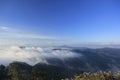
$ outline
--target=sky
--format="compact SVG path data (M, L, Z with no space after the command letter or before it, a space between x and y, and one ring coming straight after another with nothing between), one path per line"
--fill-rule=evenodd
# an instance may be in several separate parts
M55 43L55 44L68 43L68 44L75 43L90 43L99 42L104 43L102 42L113 43L119 43L120 41L120 36L119 38L120 32L120 1L118 0L0 0L0 44L12 44L20 42L21 43L26 43L26 42L30 43L32 42L36 44L47 44L47 45Z

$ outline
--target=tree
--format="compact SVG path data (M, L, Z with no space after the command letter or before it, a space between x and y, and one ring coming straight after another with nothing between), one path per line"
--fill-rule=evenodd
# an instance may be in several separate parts
M24 63L20 62L22 63L18 62L13 62L15 63L11 63L9 66L9 73L11 76L11 80L30 80L31 76L31 66L27 65L29 64Z
M6 69L7 68L3 65L0 65L0 80L5 80L7 76Z
M33 68L32 71L32 80L45 80L46 73L44 72L39 72L41 71L36 68Z

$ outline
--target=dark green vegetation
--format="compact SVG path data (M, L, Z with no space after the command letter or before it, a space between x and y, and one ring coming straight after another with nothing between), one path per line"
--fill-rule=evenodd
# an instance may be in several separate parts
M21 62L14 62L12 63L8 65L10 66L5 67L4 65L0 65L0 80L61 80L63 78L68 77L70 76L66 76L70 74L71 73L67 73L71 71L67 71L67 69L61 67L57 67L52 65L41 64L37 64L33 66L31 66L25 63Z
M38 69L31 66L25 63L19 62L13 62L15 63L11 63L9 66L5 67L4 65L0 65L0 80L45 80L46 75L47 74L38 70Z
M111 72L105 72L101 71L99 72L93 73L85 72L78 75L74 75L74 77L73 78L69 78L63 79L61 80L120 80L120 72L113 73Z
M78 75L79 74L77 74L70 78L64 78L66 74L70 74L68 73L63 73L66 71L60 71L63 69L57 68L54 66L49 66L48 68L42 67L44 66L48 66L43 64L41 65L39 64L33 67L25 63L19 62L13 62L15 63L11 63L8 67L3 66L5 65L0 65L0 80L120 80L120 72L114 73L110 72L106 72L100 71L95 73L85 72L82 73Z

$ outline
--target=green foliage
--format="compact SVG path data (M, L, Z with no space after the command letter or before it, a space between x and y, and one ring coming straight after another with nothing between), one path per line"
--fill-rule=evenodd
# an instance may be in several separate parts
M5 65L0 65L0 80L45 80L46 74L45 72L40 71L40 70L33 67L25 63L19 62L13 62L15 63L11 63L8 67L3 66Z
M120 72L114 73L114 74L111 72L105 72L102 71L94 73L85 72L78 75L74 75L73 79L63 79L66 80L120 80Z
M45 80L46 73L44 72L40 72L39 69L33 68L32 71L32 80Z
M4 65L0 65L0 80L5 80L7 77L6 71L6 67Z
M22 77L20 73L20 69L18 65L11 65L9 71L10 69L10 73L12 77L12 80L20 80Z
M54 71L53 72L57 74L54 75L52 74L53 75L51 79L50 76L51 78L51 74L46 71L47 72L41 71L45 68L43 67L41 67L41 69L36 67L32 67L25 63L21 63L15 62L16 63L12 63L7 67L3 66L5 65L0 65L0 80L116 80L120 80L120 72L113 73L111 72L107 72L101 71L93 73L89 72L82 72L84 73L74 75L74 77L73 78L69 78L63 79L61 77L61 75L57 76L58 75L57 73L60 73L60 69L59 71L54 70L56 71L51 70L52 68L53 67L52 65L50 69L49 67L50 72ZM57 78L54 77L58 76L57 77ZM62 72L61 74L63 74Z

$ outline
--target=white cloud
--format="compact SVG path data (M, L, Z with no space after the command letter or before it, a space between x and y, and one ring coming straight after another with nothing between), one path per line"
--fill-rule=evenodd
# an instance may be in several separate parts
M15 33L17 34L13 34L10 36L21 38L32 38L45 39L57 39L57 38L49 36L38 35L34 34L21 34Z
M5 37L8 38L6 37L13 38L32 38L45 39L58 39L55 37L49 36L36 34L27 33L27 32L15 29L11 28L12 27L0 26L0 30L2 31L0 34L1 37Z
M43 63L50 64L47 62L47 58L48 59L56 58L62 60L69 58L73 58L76 57L81 56L79 53L79 55L76 53L72 52L69 50L53 50L52 48L48 48L34 47L22 47L22 48L17 46L13 46L11 47L1 48L0 51L0 63L3 64L8 64L14 61L18 61L25 62L29 64L33 65L37 63Z
M39 35L33 34L27 34L23 33L25 34L21 33L22 34L18 33L1 33L0 35L1 37L10 38L26 38L39 39L52 39L57 40L58 38L50 36Z
M8 27L4 26L0 26L0 30L7 31L12 30Z

